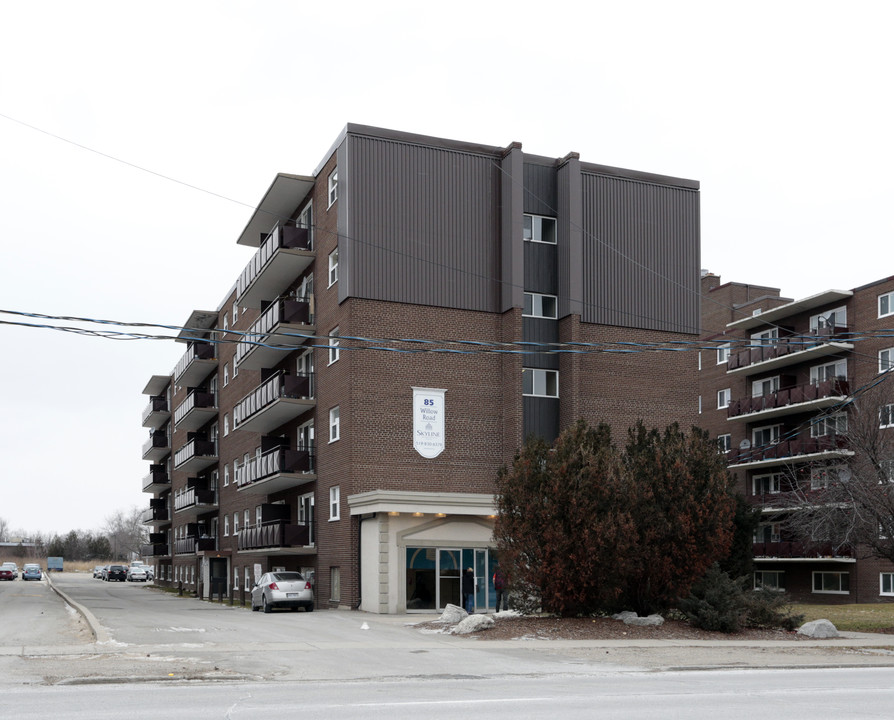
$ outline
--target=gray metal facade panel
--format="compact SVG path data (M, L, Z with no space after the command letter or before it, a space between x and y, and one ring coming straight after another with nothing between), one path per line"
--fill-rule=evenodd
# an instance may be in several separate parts
M523 169L524 201L524 213L550 216L554 217L558 215L556 188L556 169L554 165L543 165L531 163L525 163Z
M612 177L583 173L583 267L584 279L582 320L586 322L696 334L699 328L700 264L699 194L696 190Z
M346 192L351 213L340 228L341 243L350 245L351 274L341 291L347 296L493 312L499 311L501 263L500 250L500 192L501 176L498 158L375 138L347 136Z
M559 436L559 399L534 397L523 397L523 435L526 440L531 435L540 437L548 443L552 443Z
M555 295L557 295L557 245L532 242L524 242L524 291Z
M554 320L524 317L522 321L523 341L545 346L558 343L558 322ZM538 353L533 353L524 355L523 366L528 368L559 369L560 355L546 352ZM526 350L535 350L535 347L527 347Z

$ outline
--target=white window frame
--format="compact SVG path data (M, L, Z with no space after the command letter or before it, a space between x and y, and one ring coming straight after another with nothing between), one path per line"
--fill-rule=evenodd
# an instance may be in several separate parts
M731 389L729 388L717 391L717 409L724 409L728 408L731 402Z
M333 251L329 253L328 260L328 287L333 286L338 280L339 250L337 246Z
M226 412L224 415L224 437L228 436L230 431L229 416Z
M229 464L224 464L224 478L223 483L224 487L229 486L230 482L230 475Z
M850 573L846 571L813 571L811 575L811 594L827 594L850 595L849 584L849 577ZM841 589L836 590L820 589L816 589L817 577L830 575L838 576L838 584L840 589L842 584L840 579L843 577L847 578L847 583L848 589L843 590Z
M538 293L525 292L524 295L523 317L550 319L557 319L557 296Z
M774 376L752 381L752 398L769 396L779 391L780 383L780 376Z
M778 423L774 425L768 425L754 428L752 432L752 445L755 447L766 447L774 445L780 441L781 433L781 427ZM769 443L758 443L757 438L758 434L762 434L768 430L771 436Z
M329 522L340 520L340 486L332 486L329 490Z
M239 317L239 307L236 301L233 301L232 306L232 311L231 311L233 323L234 327Z
M894 572L879 572L879 596L894 596ZM885 581L887 575L887 579L888 591L885 590Z
M330 174L328 177L328 204L327 209L331 207L336 201L338 197L338 166Z
M722 434L717 437L717 442L721 452L725 454L731 453L732 447L731 434Z
M842 306L831 310L811 316L809 322L809 328L812 333L816 333L818 330L833 327L847 327L847 317L846 306Z
M229 367L228 363L225 363L223 373L223 385L224 387L228 386L229 382Z
M250 517L250 512L248 508L246 508L243 513L243 524L244 528L248 528L251 526Z
M777 345L779 341L779 328L771 328L751 335L752 345L765 346Z
M522 384L523 396L530 397L536 397L559 398L559 372L556 370L533 368L523 368L522 373ZM555 388L555 393L550 393L551 385ZM530 389L530 393L525 391Z
M239 585L240 577L239 568L234 566L233 590L240 590L240 583Z
M894 348L889 348L879 351L879 373L888 372L894 370Z
M780 494L783 473L763 473L752 476L752 495L776 494ZM767 484L769 489L766 491L763 490L764 480L766 479L770 480Z
M843 359L812 366L810 369L810 382L815 385L828 380L839 378L843 379L847 377L847 361Z
M224 515L224 519L223 536L228 538L229 534L229 517L228 515Z
M894 291L885 293L878 296L878 318L888 317L889 316L894 315Z
M340 329L338 325L329 331L328 346L328 365L331 365L338 361L340 356Z
M816 421L811 423L810 430L810 436L814 438L846 434L848 430L848 416L846 412L840 412L832 415L817 418Z
M239 520L240 520L238 510L233 515L233 535L239 535Z
M811 468L810 487L811 490L818 490L827 488L830 480L839 481L842 477L847 478L846 466L842 465L836 465L834 466L817 466Z
M296 227L308 229L308 246L311 251L313 248L314 230L313 223L313 213L312 202L307 204L303 210L299 214L296 220Z
M527 242L536 242L554 245L557 244L557 219L554 217L530 214L525 213L523 217L523 239Z
M880 406L879 413L879 428L887 428L894 427L894 403Z
M340 406L335 406L329 410L329 443L335 442L340 439Z
M731 351L731 343L726 343L717 347L717 365L728 363Z
M779 592L785 592L785 572L776 570L756 570L753 577L754 581L753 589L757 590L762 587L766 589L773 590ZM769 584L764 582L765 575L769 580L770 576L774 576L775 582Z

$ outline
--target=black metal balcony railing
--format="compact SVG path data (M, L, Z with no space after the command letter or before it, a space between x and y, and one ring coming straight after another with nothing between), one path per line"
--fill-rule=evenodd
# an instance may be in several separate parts
M728 361L727 370L734 370L808 349L841 339L848 332L847 327L838 326L833 328L823 328L806 334L780 338L773 344L754 346L730 355Z
M175 424L180 424L185 416L195 409L206 409L216 408L216 394L200 390L192 390L183 401L175 410L174 414Z
M282 399L292 399L313 398L315 391L315 373L291 374L280 372L265 381L257 388L239 401L234 410L234 417L238 418L240 424L245 422L253 416L262 411L276 401Z
M195 457L216 457L216 442L206 440L196 439L188 440L188 442L175 453L175 467L182 465Z
M148 489L164 489L165 486L169 486L171 482L170 477L164 465L150 465L150 471L143 479L143 488L145 492Z
M174 502L174 506L175 512L191 507L204 505L209 506L217 506L216 491L192 488L188 488L175 495Z
M168 404L166 396L151 396L150 400L142 414L142 422L145 424L149 417L155 413L169 413Z
M237 279L237 297L241 297L255 279L263 270L277 251L282 248L312 251L312 235L310 229L297 227L292 225L276 225Z
M753 542L753 557L792 558L802 558L837 557L852 558L852 549L848 546L834 546L830 543L819 544L788 541L779 542Z
M141 515L141 523L146 524L156 522L163 522L169 520L169 510L165 507L151 507L148 509L143 511Z
M196 341L189 344L187 350L178 362L174 371L175 382L182 376L190 365L197 360L216 360L216 349L213 343L202 341Z
M169 442L167 434L165 431L155 431L150 433L149 440L144 444L142 449L144 458L152 449L164 449L169 448Z
M168 545L164 543L152 543L148 544L144 544L140 546L140 553L141 557L150 557L169 556L169 552Z
M747 449L733 449L728 456L730 465L809 455L847 449L846 437L835 435L830 435L816 438L799 439L784 441L771 445L760 446Z
M197 552L210 551L216 550L216 539L211 537L189 537L174 540L174 554L193 554Z
M730 403L727 414L730 418L771 409L775 409L835 396L847 396L849 392L849 382L843 378L836 378L817 383L811 383L783 389L767 395L762 396L741 398Z
M293 524L282 521L274 522L248 528L244 528L239 532L238 543L238 550L249 550L290 547L307 547L313 545L312 523L300 524Z
M281 334L271 335L279 324L289 324L307 326L313 326L314 320L310 299L282 299L269 305L255 323L251 326L242 340L238 343L236 351L236 360L237 364L243 361L244 357L257 347L259 343L275 349L279 348L289 350L299 346L312 339L310 336L288 335Z
M315 469L315 455L312 448L308 450L292 450L281 448L277 448L236 466L236 482L238 487L252 484L274 475L284 473L296 474L305 473L313 473Z

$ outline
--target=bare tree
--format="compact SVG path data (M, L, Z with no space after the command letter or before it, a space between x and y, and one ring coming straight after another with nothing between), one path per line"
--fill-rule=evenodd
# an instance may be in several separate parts
M882 558L894 561L894 426L894 379L890 375L882 377L877 384L861 393L849 406L845 436L847 449L854 454L831 462L812 465L792 477L792 491L785 506L786 516L783 525L787 531L809 546L831 543L834 547L849 546L860 556Z
M119 510L107 518L103 531L108 539L113 558L123 558L133 555L138 555L140 551L140 546L148 540L145 526L141 522L141 510L134 506L129 511Z
M8 521L1 517L0 518L0 542L4 542L8 541L9 531L9 526Z

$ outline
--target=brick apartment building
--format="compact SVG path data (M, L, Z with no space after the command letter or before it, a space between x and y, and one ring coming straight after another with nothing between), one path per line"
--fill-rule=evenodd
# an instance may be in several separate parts
M818 542L805 543L785 526L786 509L796 487L807 497L824 486L828 478L843 471L854 454L847 437L850 402L878 404L879 433L894 433L894 398L890 392L874 395L864 394L869 386L894 367L894 337L883 332L894 323L894 276L853 290L827 290L799 300L781 297L779 289L732 282L724 283L714 274L702 276L702 323L708 340L717 345L716 352L701 353L701 426L716 434L741 492L761 510L761 521L754 540L755 583L785 590L797 600L811 602L877 602L894 600L894 565L867 557L862 548Z
M221 591L243 602L258 573L278 568L303 571L314 578L317 608L350 607L383 614L435 609L460 600L460 569L475 568L477 610L493 608L493 488L497 472L532 433L551 439L574 420L607 421L621 434L640 417L653 426L697 421L696 354L602 351L698 339L699 320L699 194L697 182L585 163L575 153L556 159L525 154L518 143L494 147L348 124L312 176L277 174L237 241L258 250L215 310L193 310L179 335L187 350L171 373L151 377L143 392L151 397L142 420L150 435L142 454L151 466L142 488L152 496L143 520L152 528L145 556L157 569L157 581L208 596Z

